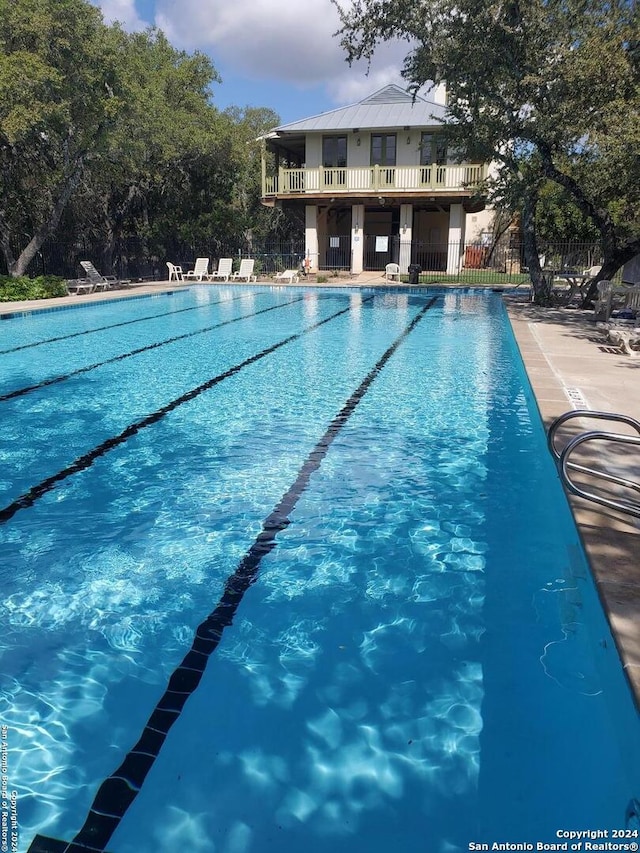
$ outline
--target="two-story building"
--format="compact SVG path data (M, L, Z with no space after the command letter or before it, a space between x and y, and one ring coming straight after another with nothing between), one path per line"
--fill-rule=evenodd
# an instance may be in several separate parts
M465 238L478 237L489 222L477 189L488 171L485 163L455 163L439 132L445 114L444 89L434 90L433 101L414 97L396 85L388 85L356 104L279 126L263 137L262 184L262 204L304 208L306 255L312 270L346 269L357 275L365 270L383 270L388 262L398 263L405 274L410 263L419 263L423 270L458 273L464 262Z

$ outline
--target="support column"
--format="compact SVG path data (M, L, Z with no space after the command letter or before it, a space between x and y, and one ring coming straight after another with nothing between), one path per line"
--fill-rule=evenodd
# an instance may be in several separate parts
M352 254L351 269L352 274L359 274L363 272L364 251L364 236L363 232L364 218L364 204L354 204L351 210L351 250Z
M400 239L399 260L400 274L408 274L408 267L411 262L412 234L413 208L413 204L400 204L400 231L399 235Z
M310 267L309 268L310 272L317 273L319 262L319 246L317 226L317 218L318 210L316 205L306 205L305 210L305 258L309 260Z
M463 258L465 231L465 214L462 204L452 204L450 208L449 220L448 243L447 266L446 272L450 274L458 274L461 269Z

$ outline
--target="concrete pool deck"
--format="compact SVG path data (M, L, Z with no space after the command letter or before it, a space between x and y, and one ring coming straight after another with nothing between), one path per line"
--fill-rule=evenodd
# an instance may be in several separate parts
M567 411L580 408L624 414L640 420L640 359L627 355L606 341L605 335L595 326L592 311L541 308L530 303L525 294L519 295L505 295L504 299L514 332L533 390L546 429L554 418ZM622 662L638 706L640 700L640 520L605 508L571 495L569 499ZM74 304L78 305L178 290L191 284L158 282L137 285L121 290L41 301L0 303L0 316ZM318 286L378 286L386 284L379 274L366 274L357 280L338 279ZM580 430L603 429L622 431L615 425L589 420L580 425ZM640 453L627 475L640 483ZM453 288L478 286L451 284Z

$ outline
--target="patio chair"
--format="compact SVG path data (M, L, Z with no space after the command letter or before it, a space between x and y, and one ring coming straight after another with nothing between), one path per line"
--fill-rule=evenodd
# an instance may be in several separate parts
M292 284L299 282L299 275L298 270L294 269L288 269L283 271L276 274L274 278L274 281L281 283L287 282Z
M104 276L99 273L91 261L80 261L80 265L85 272L88 280L93 286L93 291L103 290L104 291L130 284L130 280L119 279L114 276Z
M236 281L245 280L246 282L255 281L258 279L253 273L255 261L254 259L241 259L239 270L231 275L231 280Z
M595 278L600 272L603 266L599 265L595 265L590 267L583 270L583 274L588 276L591 278Z
M385 268L385 281L400 281L400 269L398 263L388 263Z
M193 280L202 281L209 278L208 269L209 261L209 257L201 257L196 259L194 269L186 273L183 273L183 280Z
M175 280L178 281L183 281L183 271L181 266L173 264L167 261L166 263L169 271L169 281Z
M635 319L640 319L640 286L631 286L626 293L625 296L624 308L628 311L635 313Z
M210 274L209 279L212 280L222 280L223 282L227 282L232 272L232 258L220 258L218 262L218 268Z

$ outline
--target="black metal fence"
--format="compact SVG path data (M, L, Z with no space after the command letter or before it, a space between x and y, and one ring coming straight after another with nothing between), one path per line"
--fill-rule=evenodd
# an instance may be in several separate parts
M194 246L174 240L167 242L166 255L152 254L144 238L121 239L110 249L98 241L53 239L46 241L28 269L30 276L50 274L76 279L82 275L80 260L91 260L102 273L135 280L167 280L167 260L189 270L199 255L209 257L213 267L220 257L233 257L237 267L244 256L254 258L257 275L269 276L285 269L299 269L306 259L304 239L245 241L241 244L213 240ZM417 264L422 268L422 279L473 282L501 281L508 277L519 283L529 279L522 245L506 237L494 243L428 243L417 240L404 242L398 234L383 238L365 235L363 246L363 266L366 271L383 271L387 263ZM581 271L602 263L601 250L596 243L547 243L539 246L541 266L558 271ZM318 256L307 258L312 268L320 271L347 272L353 269L353 249L350 235L320 238ZM0 273L5 273L4 262L0 258Z

